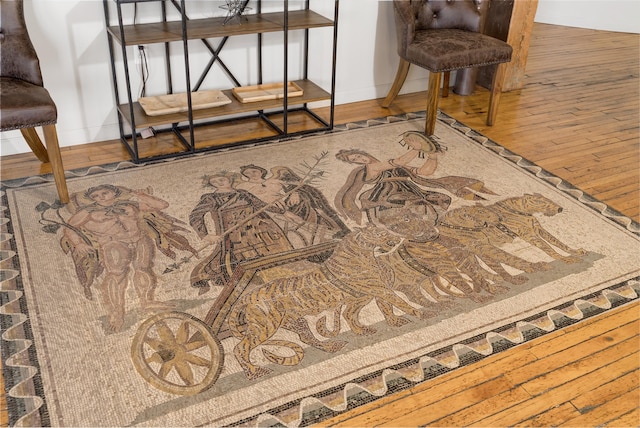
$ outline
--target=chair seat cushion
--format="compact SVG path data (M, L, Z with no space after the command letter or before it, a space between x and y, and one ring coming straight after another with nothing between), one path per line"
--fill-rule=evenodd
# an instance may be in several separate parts
M463 68L501 63L510 61L512 53L511 46L502 41L484 34L454 29L428 29L416 31L413 40L407 47L404 59L415 64L434 72L450 71Z
M14 129L39 126L56 123L57 117L57 109L47 90L40 86L18 79L6 77L0 77L0 129L4 131Z

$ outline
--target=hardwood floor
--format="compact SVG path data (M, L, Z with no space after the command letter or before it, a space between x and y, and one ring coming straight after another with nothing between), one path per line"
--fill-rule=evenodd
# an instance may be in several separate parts
M463 97L453 94L440 101L439 107L446 113L574 185L636 221L640 221L640 35L534 24L524 88L503 94L496 126L488 127L484 124L489 92L479 87L473 95ZM391 426L640 426L640 399L639 304L634 303L506 351L324 422L321 425L358 426L386 425ZM342 123L421 110L427 101L424 92L400 96L389 109L383 109L377 100L336 106L336 123ZM63 148L62 155L66 170L127 159L126 153L117 140ZM50 172L48 165L41 165L32 154L1 157L1 176L3 180ZM8 424L5 396L0 396L0 427ZM167 150L174 142L157 139L153 150ZM234 127L226 127L226 132L233 135ZM256 135L265 131L254 128Z

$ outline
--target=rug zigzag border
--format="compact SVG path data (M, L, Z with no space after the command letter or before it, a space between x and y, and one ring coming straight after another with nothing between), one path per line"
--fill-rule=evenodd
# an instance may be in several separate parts
M12 224L5 213L8 209L8 202L6 192L0 190L0 210L3 214L0 218L0 284L0 329L2 333L0 343L0 354L3 358L2 365L5 392L10 426L49 426L48 413L43 397L43 390L38 367L32 361L36 361L34 343L28 316L24 314L24 295L20 276L18 255L14 249ZM16 410L21 414L17 416L11 410Z
M91 166L83 168L79 168L70 170L65 170L65 178L70 179L89 176L107 172L113 172L136 167L142 167L148 165L144 163L136 164L130 161L123 161L96 166ZM0 181L0 190L11 189L16 189L33 185L49 183L54 184L53 174L41 174L43 175L38 175L15 179Z
M300 399L279 407L280 411L272 411L239 421L229 426L246 426L283 425L289 427L307 426L330 418L344 412L394 393L405 390L454 370L477 362L481 359L507 350L563 328L586 320L609 310L620 307L640 299L640 276L620 284L558 306L498 329L494 329L460 342L411 360L379 371L358 380L351 381L313 396Z

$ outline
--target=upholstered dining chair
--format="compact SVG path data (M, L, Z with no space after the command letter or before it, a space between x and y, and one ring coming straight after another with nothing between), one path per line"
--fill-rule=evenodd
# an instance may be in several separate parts
M448 89L448 75L450 71L495 64L499 64L493 76L487 120L487 125L493 125L496 118L504 71L504 63L511 61L512 49L507 43L482 33L489 6L489 0L393 0L397 39L397 51L400 57L400 62L394 82L386 98L382 103L383 107L389 107L399 92L406 78L411 64L427 69L429 73L426 114L425 135L430 136L434 135L441 78L442 74L446 73L445 91Z
M24 17L23 0L1 0L0 21L0 131L19 130L38 159L44 163L50 162L59 198L62 203L67 203L69 199L63 165L59 147L55 124L57 123L57 107L44 87L38 58L28 34ZM35 128L42 126L46 147L42 143Z

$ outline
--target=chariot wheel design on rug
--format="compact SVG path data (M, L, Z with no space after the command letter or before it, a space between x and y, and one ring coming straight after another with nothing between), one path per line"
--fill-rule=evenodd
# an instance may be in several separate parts
M73 172L68 184L72 202L64 206L55 200L53 184L41 177L3 183L2 261L0 282L3 361L11 424L64 426L127 425L309 425L346 410L355 395L364 403L385 395L392 381L402 377L409 386L527 340L530 331L547 332L639 298L639 225L461 124L441 115L435 139L424 138L421 114L351 124L331 133L143 165L120 164Z

